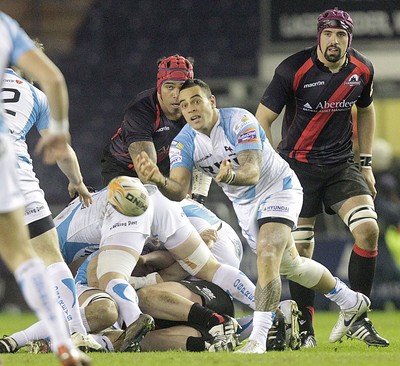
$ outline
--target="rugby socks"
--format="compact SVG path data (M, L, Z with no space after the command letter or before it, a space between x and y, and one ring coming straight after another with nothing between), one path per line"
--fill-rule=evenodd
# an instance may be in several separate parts
M223 316L197 303L194 303L191 308L188 315L188 323L199 325L207 329L211 329L214 326L222 323L226 320Z
M374 278L378 251L371 251L365 250L360 248L354 244L352 252L350 257L348 270L350 286L354 291L360 292L368 296L370 295Z
M35 313L39 319L43 321L46 326L46 329L51 340L52 349L55 353L61 344L68 348L72 347L72 343L69 337L69 331L66 322L60 307L55 304L57 302L52 284L48 279L46 269L43 261L38 258L34 258L26 261L17 268L14 275L26 302Z
M378 252L377 250L371 251L359 248L355 243L350 257L348 269L348 273L350 286L354 291L360 292L364 294L369 297L371 292L372 287L375 274L376 263L377 259ZM365 318L368 314L364 313L358 319Z
M15 340L19 348L26 346L27 343L33 340L45 339L49 337L49 334L46 328L44 323L41 321L35 323L29 327L21 331L19 331L9 336Z
M205 343L207 339L204 337L195 337L191 336L187 338L186 345L186 350L192 352L200 352L205 351L206 347Z
M335 278L336 282L335 287L327 294L324 296L333 301L342 309L348 309L353 307L358 301L357 297L357 293L352 290L343 282L339 278Z
M57 262L48 266L47 270L55 286L57 300L63 311L68 323L70 329L70 333L78 332L86 336L87 332L81 318L74 280L71 271L65 262Z
M238 301L248 306L253 310L255 310L255 286L245 274L239 270L229 265L221 264L215 273L213 277L212 282L220 287Z
M80 308L80 313L83 324L88 334L89 333L91 332L90 326L86 317L86 306L82 308Z
M261 344L266 346L266 343L268 332L272 325L275 314L272 312L254 311L253 318L253 329L249 337L249 340L255 340Z
M122 279L114 279L108 282L106 289L106 292L111 295L116 302L118 306L119 312L121 316L127 327L137 320L140 314L142 313L138 305L138 298L135 289L126 281Z
M292 281L289 281L289 286L292 299L296 302L301 313L299 317L299 331L301 332L306 331L313 335L314 335L314 330L313 326L314 322L314 305L315 293L314 291Z
M105 335L96 334L92 334L93 339L103 347L103 351L104 350L107 352L114 352L115 350L112 341Z

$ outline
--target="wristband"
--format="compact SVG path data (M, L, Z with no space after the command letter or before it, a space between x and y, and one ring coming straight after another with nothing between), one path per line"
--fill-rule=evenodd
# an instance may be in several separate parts
M236 172L233 170L231 170L230 173L230 175L225 183L228 184L230 184L235 180L236 176Z
M199 195L207 198L212 179L210 176L208 176L196 169L194 169L192 173L192 194L195 195Z
M360 153L360 164L361 168L372 168L372 154L364 154Z
M51 134L56 135L61 135L68 134L69 132L69 122L67 118L64 119L60 121L53 118L51 118L49 122L49 124L48 129Z
M192 194L191 198L195 201L196 201L201 204L203 205L205 204L206 196L204 196L200 194L198 194L192 193Z

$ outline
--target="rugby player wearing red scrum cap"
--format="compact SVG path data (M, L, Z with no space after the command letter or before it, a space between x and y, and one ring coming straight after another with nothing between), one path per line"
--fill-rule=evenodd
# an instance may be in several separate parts
M180 87L186 79L193 79L194 75L192 59L176 54L158 61L157 82L157 87L139 93L130 104L125 112L124 119L120 127L104 150L102 160L102 177L105 186L114 177L122 175L138 177L133 162L134 157L143 150L155 161L164 175L169 175L170 160L168 155L170 145L173 139L186 123L181 114L178 98Z

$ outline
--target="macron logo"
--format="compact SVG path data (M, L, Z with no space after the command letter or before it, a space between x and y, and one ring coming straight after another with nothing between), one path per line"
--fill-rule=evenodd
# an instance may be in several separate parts
M325 85L325 82L323 81L319 81L315 82L306 84L304 84L303 88L313 88L311 87L321 86Z

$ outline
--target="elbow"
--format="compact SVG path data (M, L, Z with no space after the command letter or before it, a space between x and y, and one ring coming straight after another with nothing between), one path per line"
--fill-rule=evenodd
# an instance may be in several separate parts
M181 201L186 198L187 194L182 191L181 191L179 192L178 192L171 197L171 200L180 202Z
M257 171L253 172L253 174L251 174L247 175L247 185L255 185L259 182L260 178L260 173L257 169Z
M259 181L259 177L255 178L254 178L249 181L249 185L256 185Z

